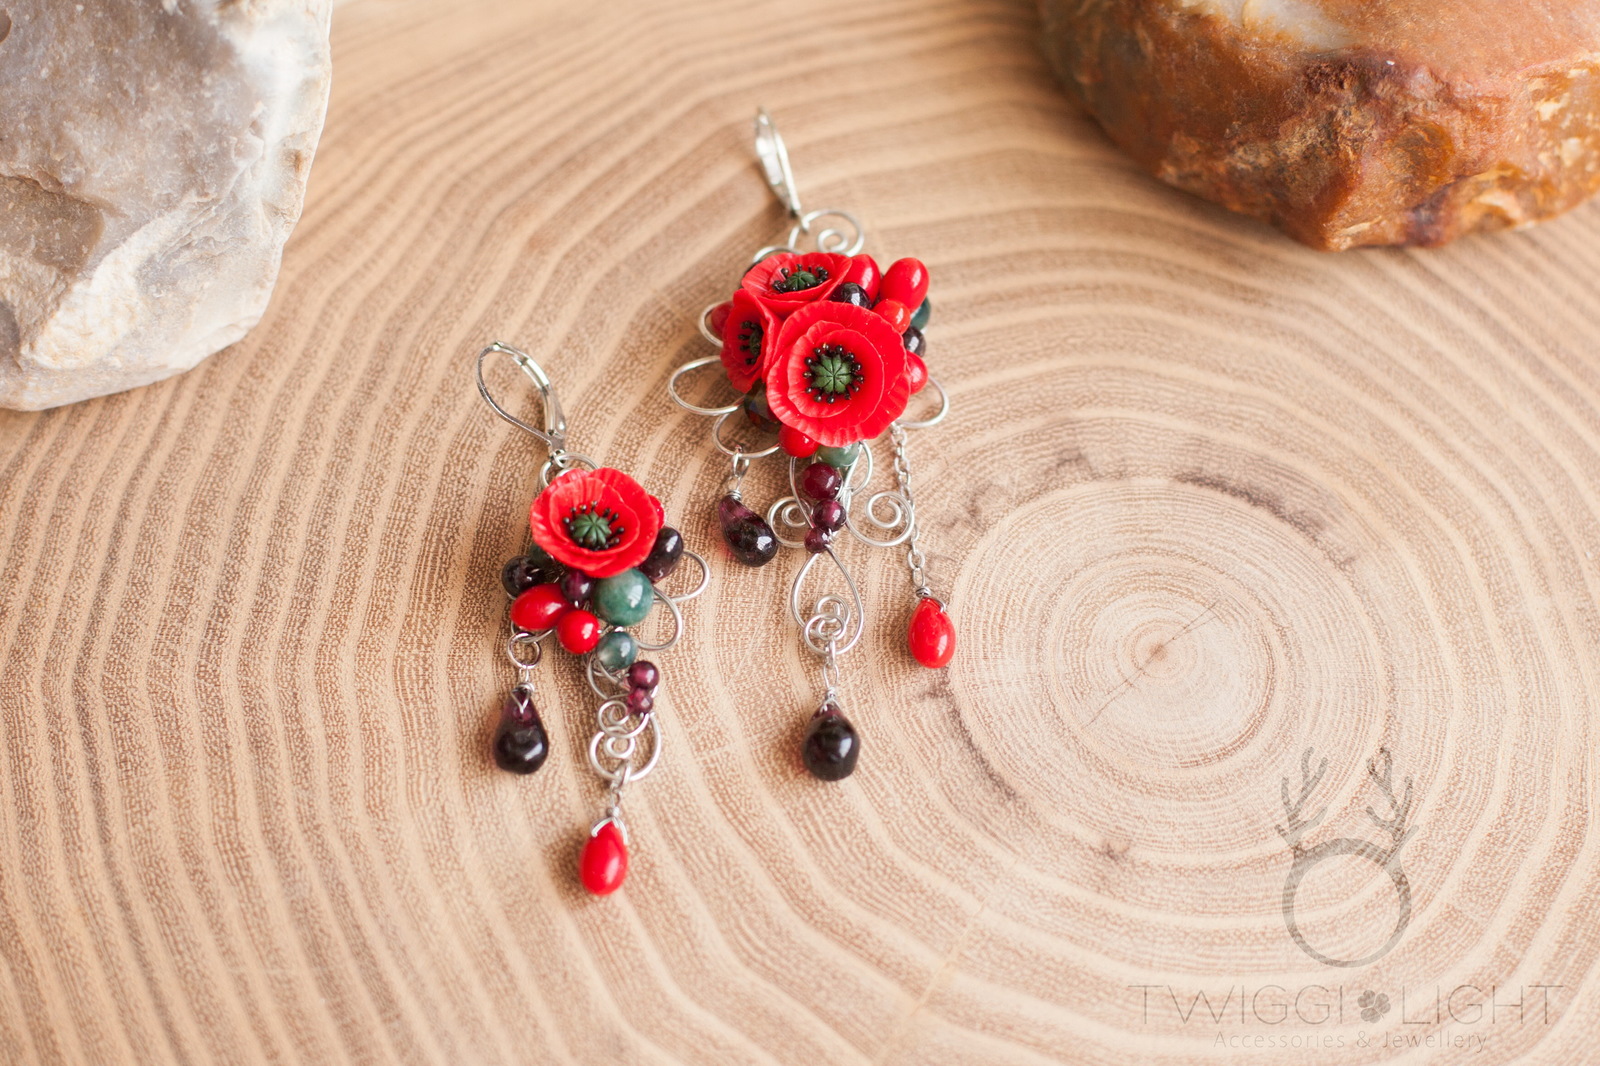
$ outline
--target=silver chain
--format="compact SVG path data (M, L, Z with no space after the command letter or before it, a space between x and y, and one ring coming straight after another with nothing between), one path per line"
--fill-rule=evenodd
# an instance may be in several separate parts
M891 433L894 444L894 467L900 495L904 498L908 514L908 529L906 562L915 593L920 599L932 598L934 594L926 581L925 570L927 563L926 557L920 545L920 533L912 491L911 474L907 450L907 432L898 422L891 424Z

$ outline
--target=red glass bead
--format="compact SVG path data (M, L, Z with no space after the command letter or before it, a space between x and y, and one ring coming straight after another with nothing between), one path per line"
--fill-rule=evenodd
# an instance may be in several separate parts
M881 299L874 305L873 310L887 321L896 333L903 333L909 326L911 312L906 305L898 301Z
M920 308L926 296L929 284L929 276L926 267L918 259L907 258L896 261L885 270L877 295L880 300L894 300L911 309Z
M579 863L579 876L584 887L593 895L607 895L620 888L628 871L628 852L619 827L615 822L607 821L592 833L582 850Z
M803 433L787 425L781 425L778 434L778 443L787 454L796 458L808 458L816 452L819 446L817 442Z
M844 279L844 283L853 283L859 285L873 300L877 297L881 280L881 271L873 258L869 255L858 255L853 258L851 267Z
M563 614L556 623L557 638L565 649L574 654L584 654L593 650L598 643L602 633L602 627L598 617L586 610L572 609Z
M911 393L915 394L920 392L927 384L929 375L925 362L919 356L907 353L907 377Z
M908 627L908 642L910 650L919 663L930 668L940 668L948 664L953 656L956 644L956 633L952 622L939 602L931 598L922 598L912 613Z
M531 632L540 632L552 628L562 616L571 609L559 585L555 583L547 583L534 586L516 598L510 608L511 623L519 629Z

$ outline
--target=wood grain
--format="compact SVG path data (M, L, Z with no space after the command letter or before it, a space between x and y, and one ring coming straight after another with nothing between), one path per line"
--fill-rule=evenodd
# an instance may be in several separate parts
M1009 0L581 5L350 0L335 12L335 92L305 211L267 319L247 340L179 379L98 402L0 418L0 1055L4 1063L781 1063L788 1064L1591 1063L1600 1058L1600 841L1596 765L1600 670L1600 209L1435 252L1322 255L1148 180L1065 103L1037 51L1033 9ZM471 386L471 356L495 337L527 347L558 377L578 448L638 474L703 547L721 468L698 423L663 398L669 368L703 349L692 320L781 221L750 160L748 117L759 102L778 115L809 199L859 211L879 255L923 257L935 278L931 363L953 391L952 419L913 443L930 550L964 640L947 674L921 672L898 648L907 587L891 553L856 553L875 621L845 675L851 711L870 743L860 772L840 787L809 781L793 753L815 681L780 607L790 561L751 573L721 563L668 668L665 767L630 797L636 867L620 897L585 899L572 863L600 793L580 761L589 709L570 670L546 691L556 752L533 780L496 773L485 749L504 687L498 564L518 547L540 453L485 410ZM1414 909L1397 947L1360 968L1317 963L1286 930L1283 780L1298 790L1304 749L1329 762L1303 813L1327 812L1304 840L1381 839L1365 808L1387 813L1366 766L1383 748L1416 791L1402 863ZM1306 875L1294 911L1309 942L1348 958L1382 944L1399 898L1387 872L1348 854ZM1472 1022L1453 990L1470 985L1497 999Z

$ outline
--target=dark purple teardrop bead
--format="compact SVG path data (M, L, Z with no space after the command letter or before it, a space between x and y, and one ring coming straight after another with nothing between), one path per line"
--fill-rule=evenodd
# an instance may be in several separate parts
M658 583L673 572L681 559L684 551L684 541L679 531L670 527L663 527L658 533L650 554L637 567L652 584Z
M531 774L542 766L549 752L548 737L527 689L517 688L509 694L503 706L501 719L492 740L492 752L495 763L503 770L519 774Z
M826 781L842 780L853 772L860 753L861 742L853 726L832 703L817 711L807 729L802 744L802 761L809 772L816 778Z
M718 506L721 530L732 555L740 562L753 567L765 565L775 557L779 544L774 532L764 518L743 504L736 495L730 494L723 497Z

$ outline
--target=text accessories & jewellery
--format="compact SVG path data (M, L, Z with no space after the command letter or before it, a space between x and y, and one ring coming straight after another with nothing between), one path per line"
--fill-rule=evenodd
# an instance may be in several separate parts
M907 445L908 431L936 425L949 413L949 396L927 370L928 270L916 259L899 259L883 270L863 250L866 232L856 216L836 209L805 210L801 204L784 142L764 109L755 120L755 149L767 180L793 221L784 243L758 249L732 298L704 309L699 330L721 353L691 360L672 373L668 393L682 407L711 419L711 440L731 461L719 507L720 527L735 560L758 567L774 559L780 544L805 549L809 556L794 577L789 605L805 646L820 659L822 697L801 744L806 769L822 780L841 780L853 771L861 749L860 735L841 711L839 658L857 645L866 627L862 596L839 552L846 535L873 548L903 547L913 593L907 636L911 654L927 668L944 667L955 652L955 632L944 603L927 584ZM772 503L763 515L746 504L741 488L753 461L786 454L790 494ZM680 391L686 377L718 365L740 398L721 407L692 403ZM875 468L874 446L887 433L896 486L871 492ZM775 443L729 443L743 421L776 434ZM906 411L913 401L932 411L911 420ZM936 394L936 404L913 398Z
M545 442L550 452L539 473L542 488L529 509L533 547L505 564L500 581L511 598L506 653L518 673L492 741L493 759L501 768L519 774L532 774L545 762L550 743L534 702L536 669L550 640L583 659L587 683L598 699L596 730L587 746L589 764L608 789L604 810L592 827L579 861L580 880L591 893L604 896L620 888L628 869L628 831L620 810L625 787L646 777L658 763L663 743L658 720L662 671L641 654L662 652L678 642L683 626L682 605L706 589L710 573L703 558L687 549L678 531L666 525L662 504L629 476L566 449L566 425L548 376L528 354L496 342L479 352L476 370L479 393L500 417ZM544 405L542 430L515 416L493 398L484 377L484 362L493 356L508 356L532 381ZM661 586L686 556L701 570L698 582L687 592L669 595ZM654 644L630 628L642 625L658 603L670 616L670 634Z

